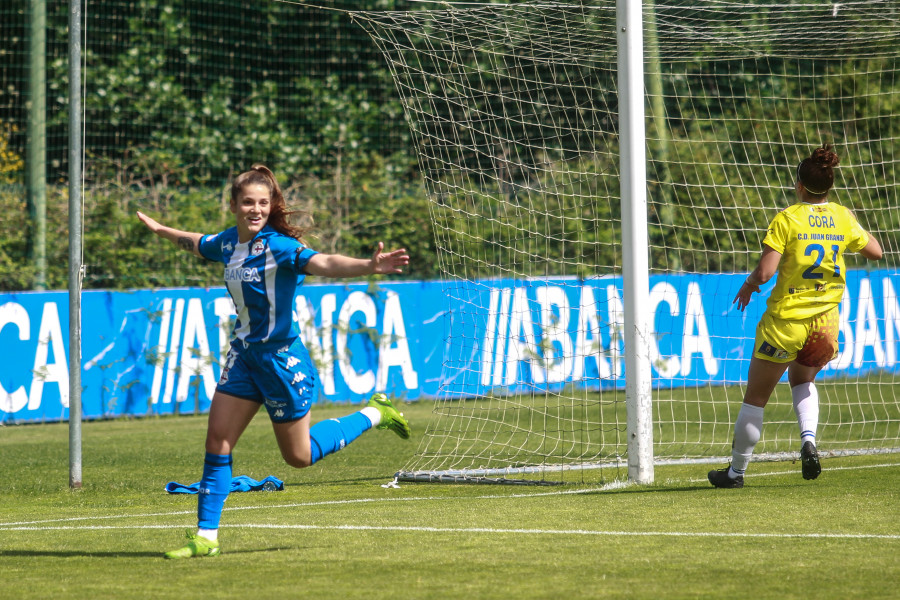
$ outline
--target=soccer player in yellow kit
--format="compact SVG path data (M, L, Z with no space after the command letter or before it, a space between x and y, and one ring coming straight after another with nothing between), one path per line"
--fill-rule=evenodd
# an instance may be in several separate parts
M837 354L838 310L846 285L844 251L857 251L868 259L877 260L883 256L879 242L862 228L850 210L826 199L834 181L833 168L840 160L827 143L801 162L797 171L796 191L798 202L778 214L770 224L759 263L743 284L733 302L742 312L749 303L752 295L778 271L777 279L757 328L744 400L735 423L731 466L708 473L710 484L722 488L741 488L753 450L761 435L764 406L787 368L794 406L801 432L801 468L804 479L815 479L821 472L815 437L818 423L818 396L814 382L816 375Z

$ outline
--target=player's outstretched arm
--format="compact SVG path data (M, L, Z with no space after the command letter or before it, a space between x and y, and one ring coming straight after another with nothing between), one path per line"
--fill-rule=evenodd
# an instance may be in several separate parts
M405 249L398 249L388 252L384 252L384 244L380 241L377 248L370 259L363 259L353 258L337 254L317 254L310 259L305 268L308 274L333 278L345 278L376 274L393 274L402 273L402 267L409 265L409 256Z
M163 225L137 210L137 217L152 231L161 238L166 239L182 249L192 253L198 257L202 257L199 251L199 243L203 234L178 230Z

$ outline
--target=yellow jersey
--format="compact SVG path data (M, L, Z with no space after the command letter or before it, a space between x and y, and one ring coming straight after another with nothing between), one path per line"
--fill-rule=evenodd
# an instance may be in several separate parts
M833 202L815 204L800 202L782 211L772 221L762 243L782 254L775 285L767 303L767 311L780 319L799 320L817 316L840 304L846 283L844 251L859 251L868 243L869 235L860 225L850 210Z

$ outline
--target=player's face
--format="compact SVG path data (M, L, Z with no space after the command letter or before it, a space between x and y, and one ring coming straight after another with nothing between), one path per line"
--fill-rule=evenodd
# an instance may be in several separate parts
M240 243L250 241L266 224L271 210L271 195L269 189L263 184L250 184L243 187L236 201L232 202L231 211L235 214Z

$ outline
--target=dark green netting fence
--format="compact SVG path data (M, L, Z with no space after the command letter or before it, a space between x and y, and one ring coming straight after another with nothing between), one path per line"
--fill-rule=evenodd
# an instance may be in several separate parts
M377 240L408 245L427 254L430 244L427 209L417 179L401 108L380 52L342 9L359 8L359 2L322 2L320 10L282 2L109 0L84 3L83 48L86 287L130 287L217 284L219 271L151 243L132 216L136 208L198 231L215 231L230 222L224 193L229 178L259 161L274 169L294 206L309 212L317 226L312 242L325 250L365 255ZM68 2L49 0L42 6L45 16L45 121L38 130L34 124L31 46L39 1L11 0L0 7L0 198L6 214L31 200L36 160L26 160L28 141L37 130L45 141L46 184L48 288L65 288L68 69L67 40ZM34 247L33 228L7 218L0 228L0 290L31 289L37 276L28 256ZM432 276L430 261L419 261L409 275ZM369 2L370 8L384 7L385 2Z

